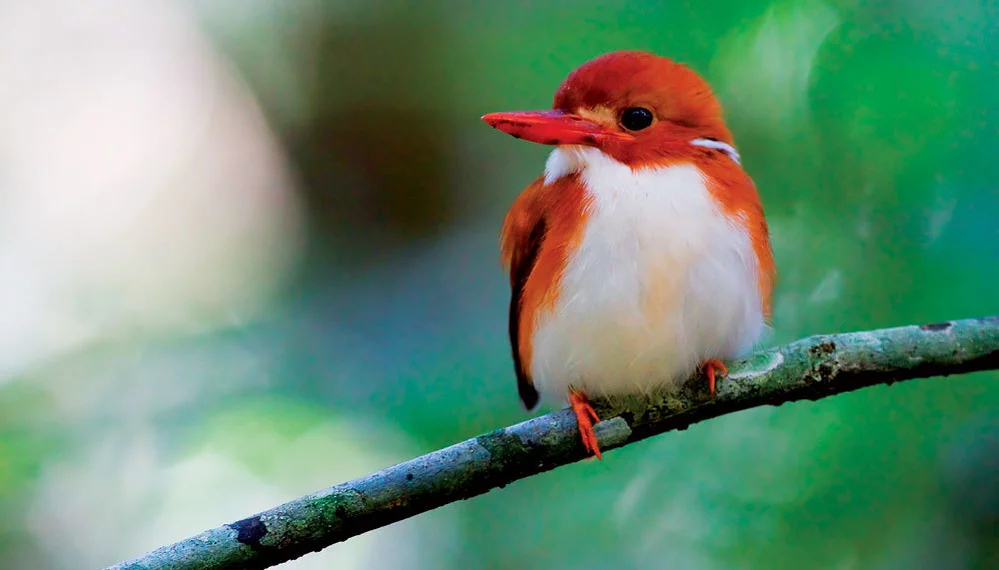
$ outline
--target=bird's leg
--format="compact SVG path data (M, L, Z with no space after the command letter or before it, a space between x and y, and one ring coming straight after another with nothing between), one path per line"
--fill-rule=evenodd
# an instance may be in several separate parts
M592 452L598 459L602 459L602 457L593 428L593 424L600 421L594 409L590 404L586 395L582 392L574 389L570 389L569 394L569 400L576 417L583 444L588 452Z
M706 361L703 365L708 379L709 389L710 396L715 396L716 378L716 373L719 372L724 376L728 376L728 372L726 366L719 360L715 359Z

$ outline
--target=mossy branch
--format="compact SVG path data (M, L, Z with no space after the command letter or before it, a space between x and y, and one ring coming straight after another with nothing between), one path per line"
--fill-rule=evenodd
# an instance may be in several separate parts
M110 568L117 570L130 569L218 570L267 568L370 531L462 499L586 458L572 412L564 409L465 441L367 476L314 493L250 517L207 531ZM694 423L756 406L777 405L803 399L814 400L866 387L911 379L956 374L999 368L999 316L935 324L810 337L729 363L729 376L718 383L717 398L708 398L702 377L690 380L679 394L643 401L595 403L604 420L595 427L599 442L606 451L668 431L684 429Z

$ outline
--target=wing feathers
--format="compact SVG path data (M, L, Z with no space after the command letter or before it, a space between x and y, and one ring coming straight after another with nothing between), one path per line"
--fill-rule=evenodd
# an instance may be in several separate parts
M535 195L539 187L537 183L531 186L517 199L507 217L502 238L504 260L509 269L511 288L511 298L509 312L509 334L520 399L528 410L533 410L538 404L539 394L533 384L527 365L524 361L521 343L521 317L523 313L523 296L527 281L537 261L545 237L546 225L543 215L533 208Z

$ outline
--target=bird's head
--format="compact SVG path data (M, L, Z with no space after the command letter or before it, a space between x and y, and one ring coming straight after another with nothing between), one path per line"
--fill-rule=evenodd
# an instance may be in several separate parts
M668 58L641 51L619 51L606 54L587 62L569 74L556 92L552 110L491 113L481 117L486 123L517 138L548 145L579 145L598 148L607 155L633 167L657 165L690 153L692 140L714 141L730 147L733 138L723 121L721 107L707 82L691 69Z

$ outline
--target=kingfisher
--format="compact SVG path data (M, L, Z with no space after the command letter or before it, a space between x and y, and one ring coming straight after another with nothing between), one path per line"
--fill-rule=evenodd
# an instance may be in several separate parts
M755 184L744 169L719 103L708 83L692 69L669 58L642 51L617 51L592 59L571 72L557 90L551 110L490 113L481 117L487 124L513 137L554 147L541 173L514 201L502 224L501 257L510 279L509 335L520 400L530 412L543 398L572 406L584 448L599 459L602 455L592 426L599 421L590 398L677 391L697 370L703 370L713 398L717 379L728 374L723 361L750 353L768 327L775 268L767 223Z

